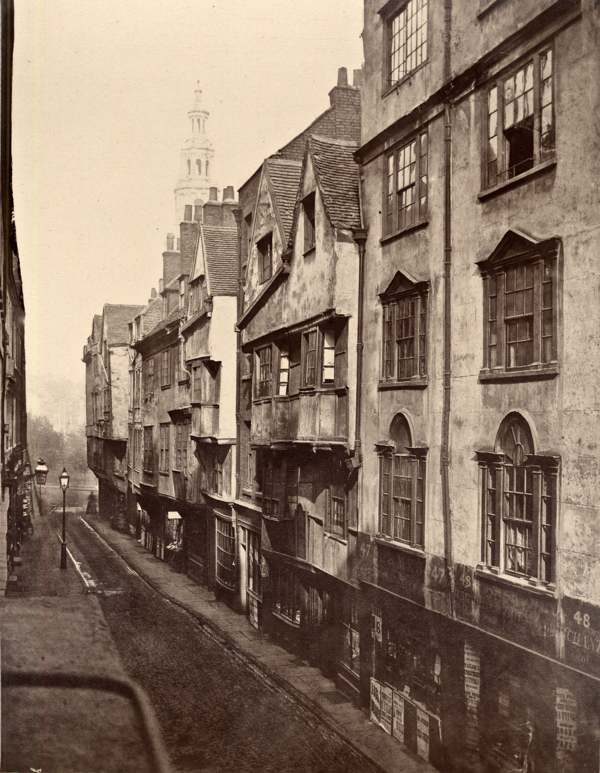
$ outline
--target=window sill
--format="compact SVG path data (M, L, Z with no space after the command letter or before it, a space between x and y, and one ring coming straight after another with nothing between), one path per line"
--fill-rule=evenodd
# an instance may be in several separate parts
M425 559L424 549L394 540L383 535L375 535L374 540L376 544L391 548L417 556L421 558Z
M307 257L310 256L316 252L316 245L314 245L310 247L310 248L303 252L303 257Z
M397 90L401 86L408 81L419 71L429 64L429 59L426 60L393 84L384 89L381 95L382 100Z
M479 375L479 381L491 383L498 382L506 382L541 380L554 378L560 373L559 368L557 363L551 363L546 365L541 364L519 370L507 370L501 369L495 370L483 369Z
M148 476L152 476L154 475L154 471L145 469L143 469L143 474Z
M416 222L406 226L399 230L384 236L380 240L380 244L385 245L406 234L427 226L429 222L429 218L428 217L420 219Z
M510 179L495 185L482 191L478 194L478 198L481 202L494 195L519 184L524 181L534 177L538 174L555 167L557 162L554 157L541 163L531 169L524 172Z
M168 475L169 477L169 472L167 471L159 470L159 475L167 477Z
M161 390L163 390L163 391L171 388L171 384L164 384L166 385L161 385Z
M500 574L498 569L495 568L485 567L481 564L476 567L475 575L480 579L486 581L490 581L506 587L525 590L535 594L551 598L556 598L556 586L552 583L545 584L540 581L533 579L527 579L504 573Z
M341 544L346 545L348 544L348 539L340 535L325 531L324 533L324 537L331 539Z
M480 0L480 8L477 14L477 18L480 19L486 15L491 9L500 4L504 0Z
M300 623L293 620L273 610L272 615L276 618L280 620L288 625L296 628L300 628Z
M425 389L428 385L428 377L413 377L412 379L395 381L380 381L378 385L378 390L383 391L397 389Z

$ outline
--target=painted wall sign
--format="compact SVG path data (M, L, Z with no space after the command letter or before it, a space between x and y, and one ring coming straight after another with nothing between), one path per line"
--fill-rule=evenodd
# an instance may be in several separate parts
M392 733L395 738L404 744L404 699L400 693L393 691L393 714Z
M373 638L380 643L382 643L382 615L380 610L373 610L372 621Z

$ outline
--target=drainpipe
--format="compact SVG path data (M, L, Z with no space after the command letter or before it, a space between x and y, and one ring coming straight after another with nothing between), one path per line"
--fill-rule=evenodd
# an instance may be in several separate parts
M241 347L241 331L236 328L237 334L236 367L236 454L235 477L235 499L240 499L241 491L241 456L240 452L241 442L241 370L242 372L241 361L242 356ZM242 209L239 206L232 210L237 226L237 252L238 262L237 271L238 281L237 304L237 319L239 319L242 313L243 294L241 245L242 241L241 226Z
M451 615L455 618L455 585L452 538L452 517L450 497L449 467L451 462L449 434L450 428L451 393L452 383L451 342L452 301L451 290L452 244L451 219L452 214L451 203L451 169L452 135L451 108L449 98L444 111L444 295L443 387L441 463L442 501L444 532L444 554ZM445 40L444 59L445 81L449 83L451 76L451 18L452 4L451 0L445 0Z

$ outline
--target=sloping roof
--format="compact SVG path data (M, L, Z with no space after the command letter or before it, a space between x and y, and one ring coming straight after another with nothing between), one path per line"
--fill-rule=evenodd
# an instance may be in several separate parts
M119 305L105 304L103 312L105 334L108 345L114 345L125 344L129 339L129 334L128 323L145 307L140 305Z
M159 321L148 333L144 335L144 338L151 336L157 332L169 326L169 324L177 320L182 318L184 315L184 310L177 307L172 310L168 317Z
M361 221L359 194L359 168L352 155L358 148L358 144L350 141L330 139L312 136L309 139L309 151L313 160L316 175L328 216L334 227L351 228L361 228Z
M302 163L298 161L270 158L265 161L275 198L275 206L277 207L284 231L284 242L286 245L290 235L293 219L295 204L296 203L302 168Z
M237 295L237 229L203 225L202 229L205 251L205 259L209 282L211 295Z

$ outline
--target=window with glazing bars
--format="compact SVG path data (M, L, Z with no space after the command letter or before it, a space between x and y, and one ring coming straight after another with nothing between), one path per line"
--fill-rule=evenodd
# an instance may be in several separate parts
M390 433L394 447L385 449L380 458L380 531L383 536L418 547L424 547L424 530L425 476L426 468L425 449L415 449L410 447L410 432L405 418L400 415L394 419Z
M427 132L422 132L416 138L387 155L386 162L386 175L384 199L384 235L389 235L426 219L427 215L428 187L428 143Z
M388 36L387 86L392 86L414 70L427 60L428 54L428 0L409 0L400 11L387 22Z
M316 385L317 366L317 329L304 333L304 386L312 386Z
M187 472L187 461L188 447L190 432L190 422L186 421L184 422L180 422L175 425L176 429L175 450L175 465L174 469L184 473Z
M143 449L144 453L143 460L143 469L147 472L153 472L154 462L153 435L153 427L143 427Z
M259 282L263 283L272 277L272 234L269 234L257 243L257 249L259 264Z
M271 395L272 361L272 347L269 345L258 350L257 354L258 360L258 372L257 397L267 397Z
M535 455L531 431L522 416L514 415L506 420L500 428L496 442L496 453L478 453L482 477L483 529L482 560L487 567L494 568L504 573L548 583L555 580L554 553L559 458Z
M383 304L383 377L384 381L401 381L426 375L427 294L421 293L398 297Z
M170 433L170 424L160 424L159 432L160 430L160 447L159 470L161 472L168 472L170 465L170 451L169 447Z
M171 381L171 350L167 349L161 353L161 386L165 387L170 385Z
M486 354L484 366L490 369L516 370L549 363L556 360L556 259L553 253L550 257L535 256L536 258L497 267L485 275L486 321Z
M484 187L490 187L523 173L553 157L555 145L553 82L553 51L549 49L536 54L518 69L499 81L489 89L487 96L487 134L486 163Z
M217 518L216 523L216 576L219 583L230 589L235 589L235 540L234 527L230 522Z

